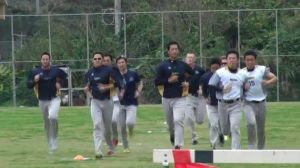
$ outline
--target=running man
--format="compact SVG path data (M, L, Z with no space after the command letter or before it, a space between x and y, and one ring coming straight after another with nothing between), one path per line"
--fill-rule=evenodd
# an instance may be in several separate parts
M130 152L129 149L127 134L127 129L128 127L129 136L132 136L133 134L134 127L136 123L136 117L138 102L138 98L140 95L143 87L143 83L138 74L134 71L128 69L127 66L127 58L123 56L118 56L120 57L116 58L116 63L122 77L117 79L117 80L119 88L119 98L121 106L120 105L119 119L121 130L123 146L124 146L124 152Z
M186 107L186 97L188 94L188 83L186 82L190 76L194 75L194 71L184 62L178 59L179 55L179 44L176 42L171 42L167 45L168 55L168 59L164 61L157 67L157 71L155 79L155 85L162 89L162 102L169 131L171 144L174 145L174 149L179 149L183 147L184 143L184 123Z
M119 141L118 138L118 131L119 119L120 103L119 99L117 94L116 95L117 91L117 89L116 89L114 95L112 95L113 105L112 126L112 141L115 148L117 146ZM113 65L112 64L112 60L113 60L111 55L107 53L103 54L103 64L104 66L108 66L112 67L113 71L115 74L115 76L119 76L120 74L118 68Z
M270 71L266 66L258 65L256 64L257 54L255 51L249 50L244 55L244 59L246 66L243 70L247 75L249 89L245 91L244 96L244 109L246 116L247 121L248 137L248 149L264 149L265 145L265 129L266 107L267 87L274 85L277 81L277 77L272 73ZM255 143L257 138L257 144Z
M112 125L112 111L113 105L111 100L110 91L112 89L115 87L112 79L114 79L112 68L107 66L103 66L102 62L103 58L102 53L96 52L93 56L93 67L86 72L85 79L86 85L84 89L88 95L92 96L91 103L91 115L93 122L94 132L94 136L95 158L100 160L103 156L101 149L102 140L104 135L108 148L107 155L113 155L113 147L111 135Z
M218 105L218 101L216 97L216 90L214 89L209 89L208 85L210 79L215 72L220 68L221 64L221 62L219 58L213 58L210 62L210 70L205 73L200 79L200 92L206 99L206 106L207 114L209 122L209 127L210 141L212 149L215 149L222 139L221 138L221 133L219 124Z
M227 63L227 67L219 68L209 81L209 85L211 89L215 89L219 91L223 91L223 97L218 101L222 103L223 108L220 115L225 116L219 118L223 134L226 127L226 120L228 119L230 126L230 130L232 139L231 146L232 149L241 149L240 134L240 128L242 116L241 105L241 97L243 93L242 91L244 87L246 80L246 75L243 71L239 69L239 54L236 50L231 50L226 53Z
M196 65L196 56L194 52L188 52L186 56L185 62L192 68L195 74L193 75L189 81L189 94L187 97L187 106L190 110L186 110L186 118L185 116L186 123L192 134L192 144L194 145L198 144L198 136L196 132L196 123L201 125L204 121L204 117L206 112L205 104L205 100L203 96L198 94L199 85L199 81L201 77L205 72L205 70L200 67L201 66Z
M51 65L51 55L47 52L41 53L41 66L35 69L29 74L28 79L27 85L30 89L34 88L34 90L39 101L39 106L43 114L44 124L44 128L46 133L48 144L49 153L51 154L55 152L57 148L58 123L58 115L61 101L60 97L60 89L67 77L67 74L62 70L57 67Z

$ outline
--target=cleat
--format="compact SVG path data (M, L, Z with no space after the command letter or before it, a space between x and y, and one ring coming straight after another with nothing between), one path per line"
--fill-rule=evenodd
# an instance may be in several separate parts
M107 152L108 157L109 156L112 156L114 154L113 150L109 149Z
M170 135L170 141L173 146L174 144L174 135Z
M129 148L126 148L122 151L125 153L130 153L130 152Z
M222 148L224 146L225 140L224 136L225 135L221 134L219 136L219 144Z
M114 147L118 146L118 142L119 144L118 139L113 139L113 141L112 142Z
M95 157L96 160L100 160L104 157L103 156L102 154L99 154L95 155Z
M173 148L176 149L180 150L181 148L181 147L177 145Z
M197 140L193 140L192 143L193 145L197 145L198 143L198 141Z

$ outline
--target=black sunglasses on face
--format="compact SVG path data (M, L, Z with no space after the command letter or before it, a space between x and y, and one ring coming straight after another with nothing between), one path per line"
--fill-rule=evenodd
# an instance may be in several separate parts
M93 60L101 60L103 58L93 58Z

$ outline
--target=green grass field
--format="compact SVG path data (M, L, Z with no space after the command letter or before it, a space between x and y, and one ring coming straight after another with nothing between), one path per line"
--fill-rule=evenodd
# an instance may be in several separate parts
M103 160L94 160L92 132L92 123L88 107L63 107L60 112L59 117L59 147L57 152L53 155L48 154L47 146L43 128L42 114L38 108L25 108L0 107L0 168L18 167L39 168L47 168L51 167L60 168L88 168L101 167L105 168L114 167L126 168L143 167L163 167L159 164L152 163L152 149L157 148L172 148L166 128L164 124L164 117L161 105L141 105L138 110L138 119L135 131L135 135L129 139L129 144L131 149L131 153L123 153L122 145L117 147L115 155L110 157L105 156ZM268 103L268 109L266 127L267 149L297 149L300 145L300 121L300 102L290 102L288 103ZM210 149L210 145L208 142L208 135L207 122L197 127L200 138L200 144L195 146L191 144L191 136L188 130L185 131L185 148L191 148L201 150ZM277 165L263 164L216 164L221 168L248 168L252 167L261 168L270 167L274 168L285 167L300 167L300 165L282 164ZM246 150L246 135L245 118L243 118L242 129L242 148ZM92 158L92 160L80 161L73 161L72 159L76 154L81 154L86 157ZM225 149L230 149L230 142L226 140ZM106 146L103 144L103 152L106 152ZM147 132L152 130L152 134Z

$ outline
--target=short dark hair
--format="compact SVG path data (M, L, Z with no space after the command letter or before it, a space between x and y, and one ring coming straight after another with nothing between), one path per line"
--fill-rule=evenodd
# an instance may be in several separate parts
M257 52L254 50L249 50L245 52L244 55L244 59L246 56L250 56L250 55L255 57L256 60L257 56Z
M178 42L174 41L172 41L168 43L167 46L167 50L169 50L171 45L177 45L177 46L180 51L180 46Z
M210 66L214 64L218 64L220 67L221 63L221 60L219 58L215 57L210 60L210 65L209 63Z
M51 58L51 54L48 52L43 52L40 57L42 58L43 55L48 55L49 59Z
M121 55L116 58L116 63L121 59L123 59L127 64L127 57L123 55Z
M227 51L226 55L226 59L227 59L229 54L234 54L238 57L236 58L239 59L239 52L234 49L231 49Z
M112 59L113 61L112 55L108 53L104 53L103 56L104 57L109 57L111 61Z
M100 51L96 51L93 53L93 57L97 54L101 55L102 59L103 57L103 53L99 52Z
M197 58L196 52L193 50L191 50L187 52L186 55L189 54L194 54Z

